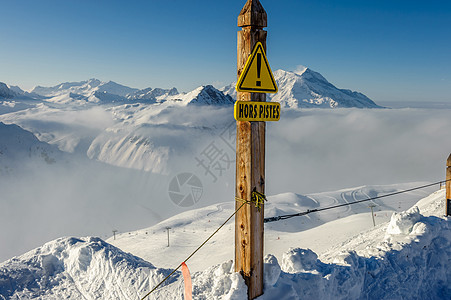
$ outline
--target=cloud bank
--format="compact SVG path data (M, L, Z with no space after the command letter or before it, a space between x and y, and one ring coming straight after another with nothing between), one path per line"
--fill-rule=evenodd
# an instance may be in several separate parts
M148 120L135 132L146 135L157 144L161 143L171 148L171 163L164 175L112 166L89 159L77 152L65 157L64 161L50 166L34 164L18 167L13 175L1 178L0 185L0 261L24 252L60 236L111 236L111 231L116 229L122 232L146 227L185 210L233 200L235 185L235 167L234 162L224 169L216 181L198 162L209 145L214 145L234 159L234 131L232 110L228 108L195 107L188 109L165 109ZM272 195L288 192L303 194L336 190L355 186L443 180L445 175L445 162L451 151L451 121L449 109L380 109L370 110L348 109L328 110L312 109L282 111L281 121L267 124L266 193ZM80 112L59 112L50 119L27 115L3 116L3 120L19 121L42 137L46 136L46 127L60 125L65 134L72 134L87 144L99 133L112 125L111 110L101 111L96 109L84 114ZM203 183L203 193L198 203L189 208L179 207L169 199L168 187L171 180L183 171L195 174ZM70 147L76 151L87 150L79 142ZM56 143L58 135L47 140ZM183 126L190 127L189 131L182 130Z

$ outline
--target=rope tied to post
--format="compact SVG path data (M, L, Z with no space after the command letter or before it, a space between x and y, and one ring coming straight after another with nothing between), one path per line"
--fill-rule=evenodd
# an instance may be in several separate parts
M251 195L251 199L250 201L242 199L238 197L235 197L235 200L239 201L245 204L249 204L254 203L259 213L261 210L262 206L267 199L265 195L262 193L256 191L254 187L254 189Z
M143 297L140 299L143 300L151 294L156 290L166 281L192 257L202 248L206 245L209 240L222 228L227 224L230 219L237 214L240 209L245 205L247 201L241 205L213 232L201 245L184 260L184 262L180 263L177 268L176 268L167 276L159 283L149 292Z

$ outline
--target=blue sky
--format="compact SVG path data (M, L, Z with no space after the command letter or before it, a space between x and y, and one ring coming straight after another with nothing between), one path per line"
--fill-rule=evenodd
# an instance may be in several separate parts
M68 81L80 81L95 77L104 80L111 80L133 87L175 87L184 92L204 84L225 85L235 80L236 64L236 19L246 0L193 0L189 1L173 0L122 1L84 0L0 0L1 13L0 22L0 81L27 89L37 85L49 86ZM304 65L320 73L338 87L360 91L376 101L451 101L451 2L434 0L427 1L367 0L363 1L345 0L260 0L268 13L268 56L272 69L295 70L298 65Z

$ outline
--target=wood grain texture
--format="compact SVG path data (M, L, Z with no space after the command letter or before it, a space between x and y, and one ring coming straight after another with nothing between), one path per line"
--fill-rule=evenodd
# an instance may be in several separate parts
M267 27L267 16L266 12L261 4L258 0L249 0L245 5L241 11L238 17L238 26L241 27L250 26L254 26L262 28Z
M236 214L235 229L235 270L241 273L248 287L248 298L253 299L263 294L263 272L264 222L264 206L259 210L253 205L246 205ZM265 194L265 138L266 126L265 122L253 122L237 121L236 168L236 197L250 201L253 189L261 193ZM258 0L249 0L238 17L238 25L242 28L237 37L237 78L239 78L245 66L247 60L257 42L261 42L266 51L266 33L263 29L267 21L266 13ZM256 93L247 93L239 92L236 100L245 101L266 101L266 94ZM237 201L236 206L241 206L241 202Z

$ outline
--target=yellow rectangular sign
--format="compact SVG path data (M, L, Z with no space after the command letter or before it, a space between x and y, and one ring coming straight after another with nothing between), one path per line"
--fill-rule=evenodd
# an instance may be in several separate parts
M234 116L237 121L279 121L281 111L280 107L280 103L274 102L266 102L244 101L236 101L234 108Z

